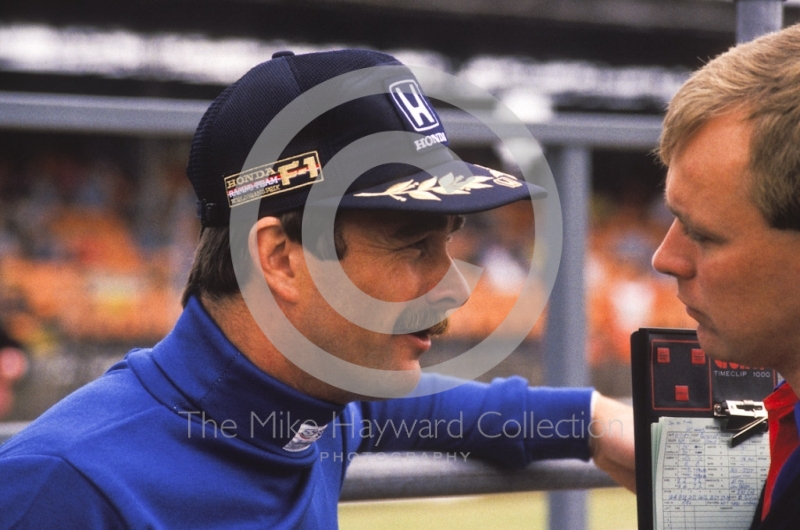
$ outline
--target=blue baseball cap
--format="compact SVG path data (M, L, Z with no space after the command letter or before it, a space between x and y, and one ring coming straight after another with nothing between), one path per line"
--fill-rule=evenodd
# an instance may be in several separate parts
M312 186L315 205L350 209L393 210L447 214L466 214L492 209L519 200L546 197L546 190L506 173L461 161L449 150L447 133L438 115L410 70L390 55L368 50L349 49L335 51L295 55L291 52L278 52L269 60L256 66L222 92L212 103L200 121L192 143L187 173L198 198L198 214L203 226L224 226L229 223L231 209L251 201L259 200L259 216L275 215L306 204ZM381 83L382 91L342 103L312 119L286 146L278 158L248 168L244 166L261 133L280 112L307 91L344 74L362 71L365 76L359 82ZM374 161L370 167L356 175L344 193L337 191L336 181L343 179L342 164L327 164L343 152ZM372 143L360 154L350 148L363 140L385 132L408 133L376 150ZM385 164L380 157L384 151L394 153Z

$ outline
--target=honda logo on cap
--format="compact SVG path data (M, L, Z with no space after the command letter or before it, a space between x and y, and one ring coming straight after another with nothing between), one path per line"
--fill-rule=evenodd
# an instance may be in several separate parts
M412 79L408 79L392 83L388 88L395 104L405 116L415 131L424 131L432 129L440 125L436 115L426 99L422 94L421 90L416 81Z

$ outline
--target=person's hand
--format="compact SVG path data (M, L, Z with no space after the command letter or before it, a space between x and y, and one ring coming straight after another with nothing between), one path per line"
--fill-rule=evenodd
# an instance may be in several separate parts
M636 493L633 411L631 407L597 393L594 405L592 421L590 428L590 447L595 465L607 473L617 482L632 492Z

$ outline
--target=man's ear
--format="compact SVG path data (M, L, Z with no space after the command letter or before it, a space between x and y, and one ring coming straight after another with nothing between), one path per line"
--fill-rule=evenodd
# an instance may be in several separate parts
M270 289L277 299L289 302L295 302L299 299L298 278L298 268L303 257L302 246L298 243L291 241L286 234L278 218L269 216L258 219L250 232L250 249L254 262Z

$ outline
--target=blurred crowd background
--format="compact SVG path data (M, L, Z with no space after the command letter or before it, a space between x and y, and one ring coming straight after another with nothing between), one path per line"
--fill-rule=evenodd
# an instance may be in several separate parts
M168 332L181 311L179 300L199 231L192 192L184 175L190 140L189 130L142 130L99 134L93 129L61 128L10 115L14 97L43 96L63 109L75 104L74 96L93 98L97 109L111 109L115 100L150 98L162 102L207 103L251 67L283 48L299 53L344 47L361 47L389 51L408 64L438 69L483 88L529 124L595 116L658 119L672 95L694 69L735 42L735 2L704 0L562 0L558 2L490 0L168 0L137 2L32 0L0 6L0 420L31 420L62 396L100 375L132 348L151 346ZM629 335L643 326L694 327L675 298L674 281L654 274L649 259L672 219L661 203L664 173L647 147L590 145L591 199L585 266L587 339L586 358L594 386L613 396L630 395ZM472 217L452 242L453 256L486 269L469 303L453 316L450 331L425 358L431 365L464 351L490 334L509 313L531 264L533 223L531 205L523 203ZM542 384L545 311L520 347L483 378L516 373ZM517 171L497 145L464 145L455 150L464 159L513 172ZM800 21L800 0L784 1L784 25Z
M133 347L151 346L170 330L181 310L179 301L199 232L192 190L184 174L188 141L137 142L120 139L80 138L35 135L35 140L18 135L4 139L13 148L0 155L0 317L9 335L25 346L29 356L16 405L0 409L0 416L16 419L32 418L64 393L98 376ZM627 179L641 183L593 193L586 267L589 342L587 356L597 387L616 395L626 395L631 385L627 374L630 332L642 326L684 327L693 325L674 296L674 282L653 272L649 260L672 218L663 208L657 180L633 174ZM533 214L530 203L525 202L471 217L452 242L453 256L486 269L469 303L453 316L450 332L429 356L429 363L464 350L493 332L514 305L531 264ZM541 383L541 347L546 311L516 353L486 377L519 373ZM16 382L22 375L18 366L7 380ZM142 153L156 161L142 167ZM0 356L0 380L8 363ZM502 167L498 159L480 161ZM663 171L651 160L655 173Z

